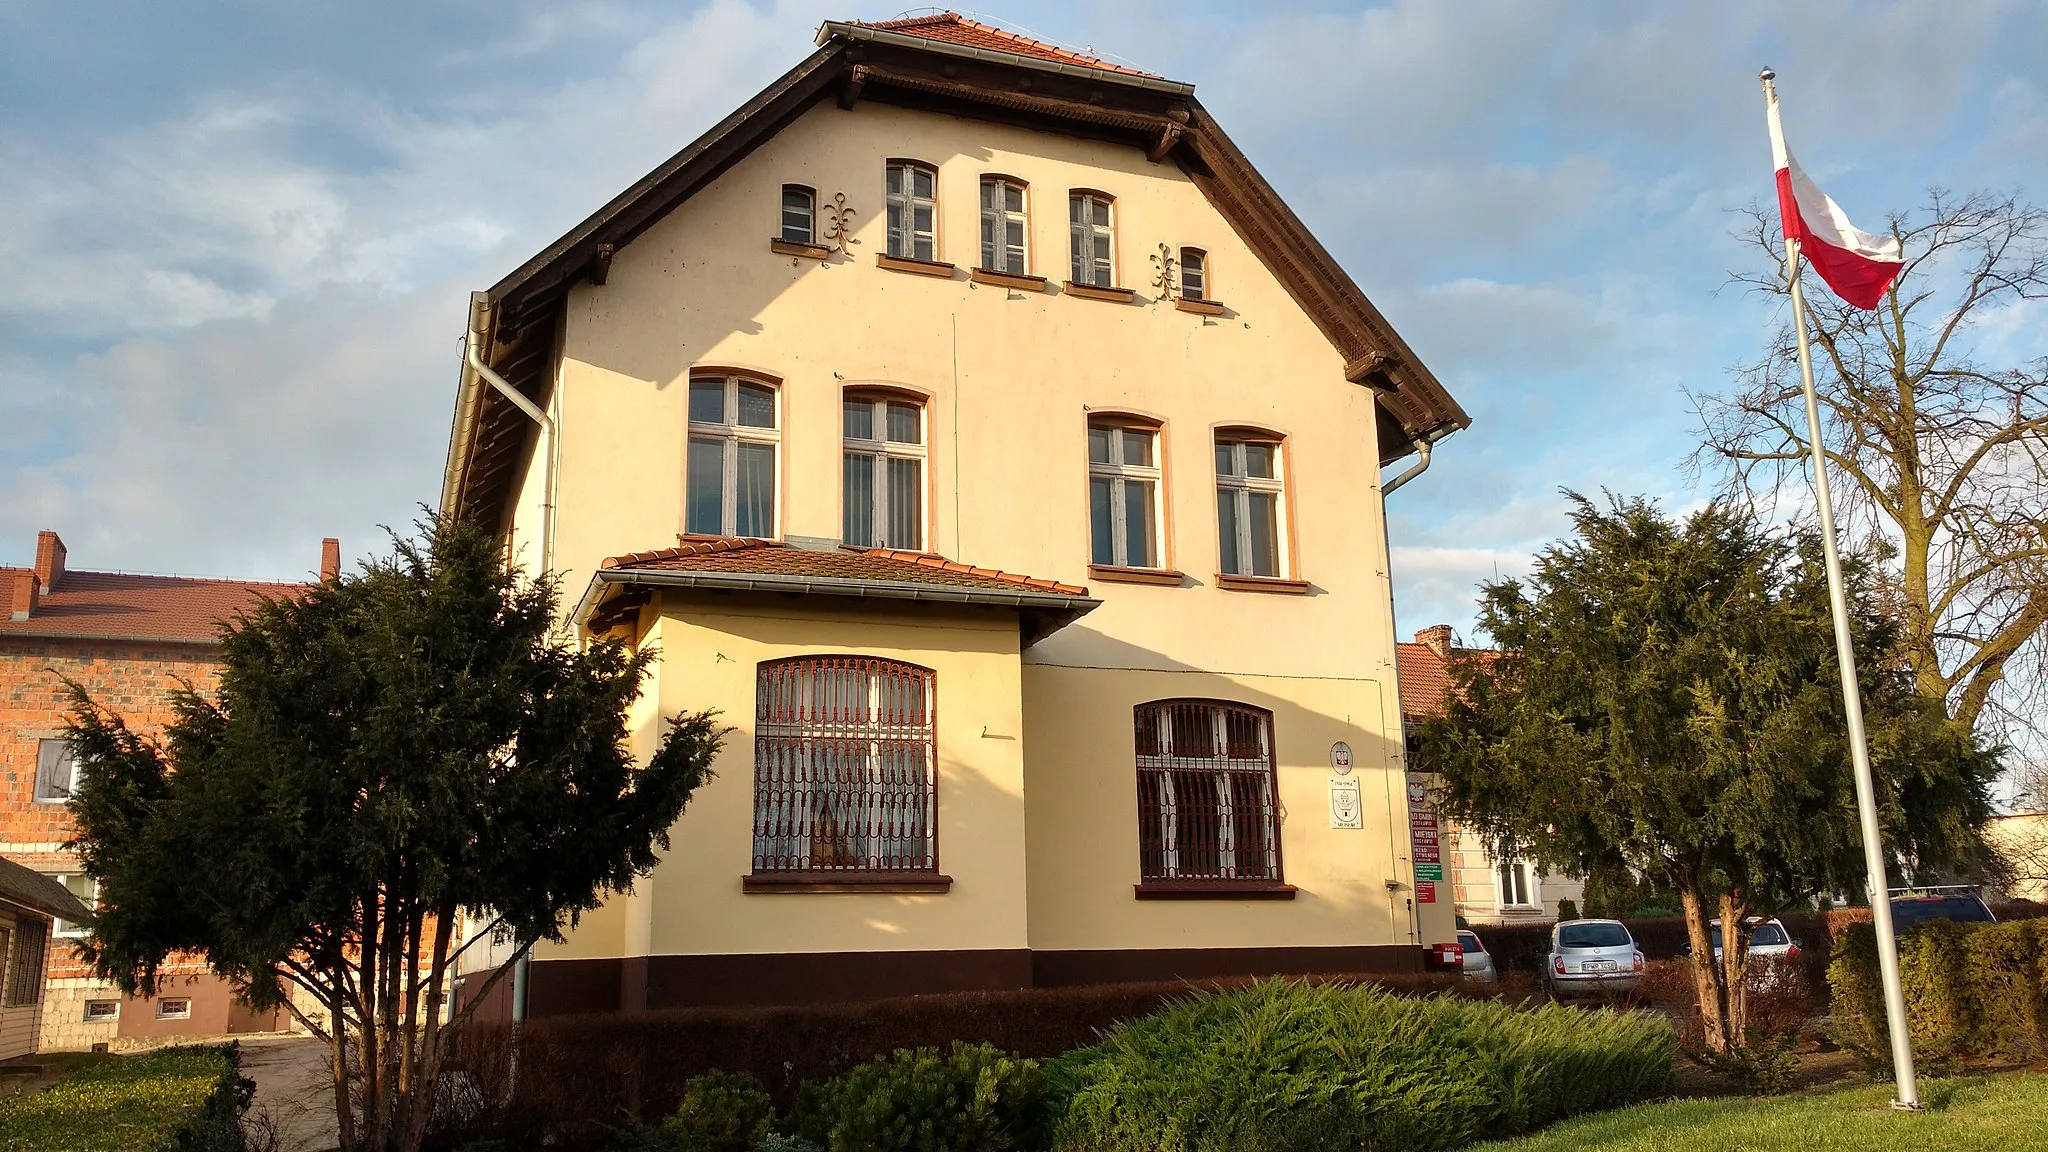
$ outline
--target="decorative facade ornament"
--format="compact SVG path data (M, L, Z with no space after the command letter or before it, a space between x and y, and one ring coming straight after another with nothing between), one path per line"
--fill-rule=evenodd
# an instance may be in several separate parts
M846 254L849 245L858 242L850 236L850 219L857 211L846 206L846 198L843 191L835 194L831 200L820 205L821 214L826 222L821 236L832 250Z
M1177 273L1178 263L1169 245L1162 243L1158 245L1158 252L1149 258L1159 270L1151 282L1154 287L1159 288L1159 300L1172 300L1178 298L1179 288Z

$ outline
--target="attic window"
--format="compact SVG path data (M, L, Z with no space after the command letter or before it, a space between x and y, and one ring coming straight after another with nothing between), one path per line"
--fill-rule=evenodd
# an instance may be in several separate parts
M1207 299L1207 272L1206 253L1201 249L1193 247L1183 247L1180 252L1181 294L1183 299L1199 301Z
M930 262L936 260L935 223L935 172L931 167L913 161L893 160L888 163L886 172L887 256Z
M1008 176L983 176L980 185L981 220L981 269L1021 276L1027 274L1027 244L1026 185Z
M1098 192L1077 190L1070 194L1071 281L1080 285L1107 288L1114 286L1112 215L1112 198Z
M780 240L789 243L810 245L816 243L815 208L815 193L810 187L787 183L782 187Z

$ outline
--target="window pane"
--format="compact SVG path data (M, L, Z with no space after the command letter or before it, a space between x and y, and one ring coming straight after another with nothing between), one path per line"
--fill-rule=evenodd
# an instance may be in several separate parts
M848 452L844 455L842 540L845 544L866 547L877 545L874 521L875 494L874 489L874 457L868 454Z
M1073 195L1070 199L1070 224L1080 224L1084 221L1083 197Z
M811 240L813 215L811 192L804 189L785 187L782 197L782 231L783 239L794 242L807 243Z
M1217 493L1217 504L1219 535L1219 554L1220 570L1226 574L1243 574L1243 569L1239 552L1239 535L1237 493L1233 490L1219 489Z
M1112 499L1113 481L1106 477L1091 477L1089 482L1091 517L1091 562L1100 565L1115 565L1117 561L1115 553L1115 534Z
M912 171L913 177L913 191L915 196L922 199L931 199L934 195L935 174L931 170L915 167Z
M843 436L849 439L874 440L873 431L874 402L862 399L848 399L843 403Z
M1005 249L1003 270L1020 275L1025 274L1024 251L1024 226L1022 221L1017 219L1007 219L1005 225Z
M1009 212L1020 213L1024 211L1024 193L1022 187L1005 183L1003 187L1004 209Z
M999 193L998 182L985 179L980 183L981 205L983 209L994 209L997 205Z
M887 530L884 542L888 547L915 550L922 550L922 494L921 461L897 457L887 460L888 489Z
M1110 445L1111 429L1092 426L1088 430L1088 438L1089 458L1092 463L1106 464L1110 462Z
M1087 277L1083 252L1084 240L1083 234L1077 226L1070 234L1070 260L1069 279L1077 283L1087 283Z
M888 165L887 170L887 192L891 194L900 194L904 188L904 168L900 165Z
M1250 538L1252 574L1260 576L1276 576L1280 574L1278 558L1278 495L1269 492L1253 492L1248 494L1250 507Z
M1204 298L1205 288L1205 254L1198 249L1183 249L1181 258L1182 276L1182 295L1187 298L1199 300Z
M1148 481L1127 480L1124 485L1125 499L1125 564L1138 567L1155 567L1157 562L1154 552L1153 511L1153 484Z
M46 739L38 742L38 762L34 796L39 800L64 800L69 798L73 786L74 766L68 742L61 739Z
M1110 224L1109 216L1110 212L1109 202L1091 197L1089 201L1093 224L1106 227Z
M924 226L925 230L921 231L915 235L910 254L915 259L926 261L935 261L935 240L929 229L929 220Z
M904 257L910 254L910 248L904 224L906 215L905 206L899 202L892 201L887 204L887 247L889 256Z
M738 443L738 487L736 503L736 535L768 538L774 535L775 465L775 448L771 445Z
M725 380L694 380L690 382L689 401L689 420L693 422L716 424L725 424Z
M775 428L775 395L773 389L744 382L737 385L737 423L742 426L761 428Z
M921 444L920 407L911 403L891 402L887 406L887 438L891 443Z
M1273 478L1276 452L1272 444L1246 443L1244 449L1247 476Z
M1217 475L1226 477L1237 475L1234 445L1227 443L1219 443L1215 445L1216 469Z
M984 212L981 222L982 247L981 252L981 267L993 270L1000 269L997 237L1000 230L1000 217L990 212Z
M1122 441L1122 463L1126 465L1151 466L1153 462L1152 453L1153 436L1150 432L1124 429L1120 434Z
M688 447L686 474L686 501L685 532L695 535L719 535L723 533L724 442L718 439L701 437L690 437Z

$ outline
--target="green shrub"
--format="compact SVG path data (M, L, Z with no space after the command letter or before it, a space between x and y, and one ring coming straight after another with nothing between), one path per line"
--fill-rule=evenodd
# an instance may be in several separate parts
M1580 912L1577 905L1572 899L1567 897L1559 900L1558 921L1565 921L1580 919Z
M254 1087L238 1074L238 1051L233 1045L167 1048L135 1057L104 1057L88 1061L47 1091L0 1099L0 1149L14 1152L240 1152L243 1147L238 1121Z
M1275 981L1234 992L1197 994L1154 1016L1119 1027L1096 1046L1056 1060L1046 1071L1054 1147L1062 1152L1305 1152L1452 1148L1479 1138L1514 1135L1579 1112L1631 1103L1665 1094L1672 1084L1673 1035L1662 1019L1639 1013L1590 1012L1553 1005L1530 1011L1492 1002L1394 997L1374 988Z
M2048 1052L2048 923L2033 920L1988 924L1957 924L1940 920L1915 927L1900 938L1900 974L1916 1056L1933 1061L1957 1057L2035 1058ZM1863 1057L1875 1071L1887 1070L1890 1060L1874 930L1868 922L1845 926L1837 936L1828 972L1836 1041Z
M948 1054L932 1048L906 1049L856 1067L826 1084L807 1086L798 1103L798 1135L832 1152L999 1152L1024 1147L1042 1095L1042 1073L1035 1061L1013 1057L992 1046L955 1043Z
M754 1076L714 1071L692 1078L685 1084L683 1100L675 1112L643 1134L638 1146L646 1152L748 1152L772 1134L776 1116L770 1095Z

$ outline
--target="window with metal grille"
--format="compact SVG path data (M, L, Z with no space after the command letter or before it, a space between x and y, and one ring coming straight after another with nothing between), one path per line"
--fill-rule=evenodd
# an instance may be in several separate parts
M904 398L852 392L843 400L843 499L842 542L848 545L918 550L924 548L924 463L926 455L922 404Z
M1277 785L1269 711L1221 701L1171 700L1140 704L1135 710L1142 880L1146 882L1282 884Z
M39 1003L42 999L44 980L44 960L47 942L47 927L42 922L24 917L17 920L11 946L0 947L6 953L4 979L5 986L4 1003L8 1006L21 1006Z
M929 669L891 660L849 656L819 656L764 662L758 668L755 767L754 873L759 874L814 873L937 873L934 726L935 674Z

